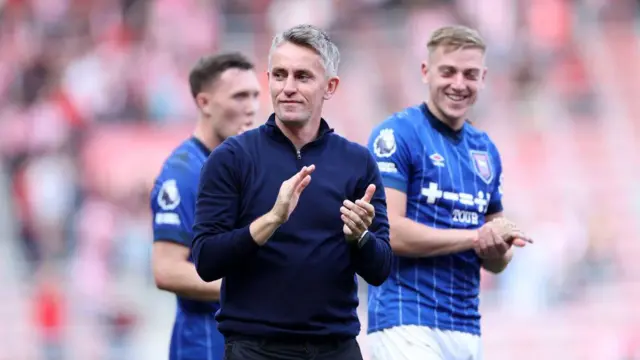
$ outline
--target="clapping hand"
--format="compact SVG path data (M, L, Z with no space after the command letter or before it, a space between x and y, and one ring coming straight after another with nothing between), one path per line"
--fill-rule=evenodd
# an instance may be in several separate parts
M478 237L474 243L474 249L480 258L487 259L494 259L502 257L508 251L512 245L519 247L523 247L528 243L534 243L531 239L520 230L519 230L515 224L506 218L501 217L493 220L483 225L478 232Z
M276 217L279 223L283 223L287 221L298 203L300 195L309 184L311 180L311 174L315 169L315 165L312 165L304 167L297 173L287 180L282 183L276 202L272 210L272 212Z
M375 216L375 208L370 202L376 190L376 185L370 184L367 188L363 197L355 202L345 200L342 207L340 208L341 218L344 223L343 230L345 237L348 242L354 242L360 240L364 235L372 223Z

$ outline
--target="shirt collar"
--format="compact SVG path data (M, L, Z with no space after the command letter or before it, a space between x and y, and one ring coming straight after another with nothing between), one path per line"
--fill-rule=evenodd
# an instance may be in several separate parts
M193 137L192 135L191 140L202 152L205 156L206 157L208 157L210 155L211 151L204 143L194 136Z
M455 130L450 127L445 123L437 118L431 111L428 107L426 103L422 103L420 107L424 115L430 124L432 128L433 128L444 136L456 142L458 142L462 140L464 132L464 128L466 125L466 121L461 129Z
M276 120L275 113L271 114L266 123L266 125L271 134L281 139L282 140L286 139L287 140L286 136L276 124ZM330 127L328 123L322 118L321 119L320 126L316 140L321 138L325 135L333 132L335 130Z

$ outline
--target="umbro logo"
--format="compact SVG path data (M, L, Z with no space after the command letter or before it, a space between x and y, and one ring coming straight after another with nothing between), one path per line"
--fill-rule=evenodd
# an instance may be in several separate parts
M438 153L435 153L429 156L434 166L440 167L444 167L444 157Z

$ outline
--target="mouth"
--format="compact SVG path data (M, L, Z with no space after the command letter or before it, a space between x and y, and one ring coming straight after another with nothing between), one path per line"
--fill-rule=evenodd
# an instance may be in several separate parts
M447 97L448 98L454 102L461 102L467 99L470 96L467 96L459 94L449 94L445 93L445 94Z

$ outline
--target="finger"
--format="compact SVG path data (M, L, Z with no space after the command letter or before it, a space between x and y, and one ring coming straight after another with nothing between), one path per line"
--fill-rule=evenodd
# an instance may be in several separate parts
M499 232L503 237L504 240L508 242L512 242L516 237L526 243L533 243L533 239L526 235L519 229L515 223L503 217L502 217L493 220L490 222L499 227ZM522 244L519 241L518 244Z
M302 180L297 186L295 189L295 193L299 195L300 194L304 191L304 190L309 184L311 180L311 176L307 175Z
M343 206L340 209L341 213L345 216L349 218L356 226L355 230L360 231L364 231L367 227L362 218L352 211Z
M512 241L512 245L518 247L522 248L525 247L528 242L525 241L519 238L516 238Z
M347 236L352 236L353 234L352 230L345 224L343 227L343 233Z
M496 242L496 248L498 257L502 257L503 256L507 253L511 246L510 244L500 237L497 237Z
M487 257L489 254L488 250L489 246L490 239L491 233L487 233L485 234L479 238L478 245L478 251L479 255L483 257Z
M360 216L363 220L364 219L369 216L369 214L367 210L366 210L362 207L348 200L343 201L343 205Z
M509 243L501 236L497 233L494 228L494 234L495 236L493 240L494 240L494 247L496 251L495 255L499 257L503 255L507 252L510 247Z
M502 256L509 250L510 246L510 244L504 241L502 238L498 237L497 252L498 252L500 256Z
M517 230L517 226L514 223L503 217L500 217L493 219L489 224L496 230L498 234L502 234L506 233L510 231Z
M474 248L476 252L479 256L484 257L486 254L487 243L486 242L488 236L490 236L490 235L487 228L481 228L479 232L478 231L478 236L474 241Z
M367 229L367 224L366 224L364 219L363 219L354 212L344 207L341 207L341 211L343 215L347 216L356 226L357 227L353 230L357 230L357 232L361 232Z
M342 219L344 223L350 231L352 233L348 235L354 235L360 233L360 231L358 228L358 227L350 218L343 214L342 216L341 214L341 219Z
M376 186L374 184L370 184L367 188L364 195L361 200L368 203L370 202L376 190Z
M504 242L492 227L490 230L491 231L491 235L489 245L487 249L488 255L493 258L501 257L502 253L500 252L501 248L501 244Z
M364 209L368 215L372 217L372 218L375 217L375 209L373 205L369 203L362 200L356 200L355 204Z
M505 235L505 237L508 241L512 242L516 239L518 239L524 242L533 244L533 239L518 230L515 231L511 231Z
M315 170L315 165L311 164L313 165L305 166L301 169L301 170L288 180L294 182L294 187L296 187L308 176Z
M480 241L476 250L477 254L481 257L486 258L488 255L485 243L481 241L481 243Z

